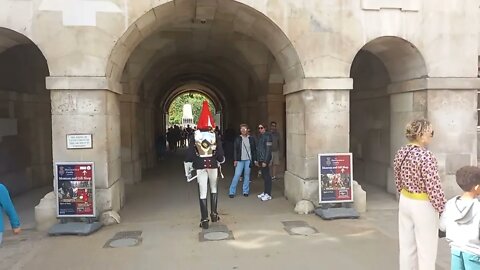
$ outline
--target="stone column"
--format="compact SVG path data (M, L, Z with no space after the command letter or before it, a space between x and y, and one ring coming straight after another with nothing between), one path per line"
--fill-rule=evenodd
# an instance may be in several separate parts
M349 152L349 99L350 91L353 87L353 82L351 78L328 79L320 78L308 78L294 84L284 86L284 92L286 96L287 168L285 175L285 196L293 203L303 200L309 200L317 204L319 200L318 181L318 153Z
M282 125L285 117L284 112L284 105L285 99L283 94L267 94L269 95L259 97L259 106L263 106L264 111L261 115L262 119L259 121L264 121L266 126L272 121L275 121L281 125Z
M231 117L232 122L230 125L230 127L236 128L238 127L237 122L243 123L244 122L248 124L248 125L252 125L254 123L250 123L249 120L249 112L250 108L247 102L244 102L239 105L240 110L239 114L236 114Z
M126 184L134 184L141 181L142 173L142 164L140 156L140 145L139 124L138 118L142 118L142 115L138 115L138 110L140 109L139 102L139 97L136 95L128 95L124 94L120 96L121 126L121 142L122 178Z
M255 135L257 131L256 132L256 128L260 121L260 117L258 109L259 103L257 102L249 101L246 106L247 112L247 117L245 120L241 118L241 122L245 122L244 121L248 124L252 134Z
M277 122L277 129L281 137L281 143L280 147L282 150L283 154L285 154L285 148L284 141L286 137L285 134L285 97L281 94L269 94L260 98L263 104L265 104L261 106L266 106L266 119L262 120L267 127L270 128L270 122L273 121ZM282 156L280 163L283 164L284 159ZM279 169L280 170L284 169L282 165Z
M46 77L47 89L51 90L53 158L53 162L90 161L94 162L95 166L96 203L97 215L109 210L118 211L124 204L124 185L121 179L120 132L120 110L119 93L109 90L106 78L102 77ZM66 134L79 134L77 133L92 134L93 142L93 149L79 149L75 150L66 148Z
M143 136L145 141L144 146L145 146L146 162L146 168L153 168L156 164L157 157L156 152L155 138L154 125L154 107L150 104L146 104L144 111L144 125Z
M435 134L429 149L434 153L438 160L441 180L447 197L452 197L460 192L455 180L455 171L464 165L477 165L477 92L480 87L480 80L476 78L425 78L392 84L388 87L391 95L391 151L392 159L399 147L407 143L404 133L405 125L412 119L424 117L431 121L434 127ZM392 169L390 168L388 187L389 192L396 193Z

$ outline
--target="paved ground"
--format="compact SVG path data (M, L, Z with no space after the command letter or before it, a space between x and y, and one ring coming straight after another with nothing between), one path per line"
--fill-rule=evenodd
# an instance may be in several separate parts
M4 245L0 250L0 269L282 269L322 269L393 270L398 269L398 245L396 212L397 204L395 198L373 187L367 188L368 212L358 220L346 220L324 221L314 215L296 215L293 211L293 205L282 196L283 180L274 182L273 201L260 202L255 195L263 190L263 182L257 178L252 184L252 197L237 196L233 199L228 198L227 191L232 173L226 169L226 178L220 182L219 212L222 218L221 222L233 231L234 240L207 242L199 242L199 212L196 184L185 182L182 174L183 168L180 157L174 157L155 170L148 172L141 184L127 187L127 204L121 212L122 224L103 228L99 232L85 237L73 236L51 237L33 230L33 207L48 189L36 190L14 199L26 229L20 237L12 236L10 232L6 233ZM126 248L103 248L104 244L119 231L142 231L143 242L139 246ZM285 232L282 221L302 220L320 232L309 236L293 236ZM449 252L447 244L442 240L439 247L438 269L449 269Z

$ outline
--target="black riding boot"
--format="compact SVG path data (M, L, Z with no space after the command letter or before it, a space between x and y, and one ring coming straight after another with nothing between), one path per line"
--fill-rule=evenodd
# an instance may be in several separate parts
M207 203L207 199L200 199L199 202L200 202L201 220L200 227L202 227L204 229L208 229L209 225L208 214Z
M220 218L217 211L217 203L218 197L217 193L212 193L210 194L211 204L211 215L210 213L211 220L212 222L216 222L221 219Z

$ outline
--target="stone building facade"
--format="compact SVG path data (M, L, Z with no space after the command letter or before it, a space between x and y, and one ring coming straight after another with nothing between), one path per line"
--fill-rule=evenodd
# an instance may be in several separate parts
M448 195L455 194L454 171L462 165L477 165L477 107L479 39L479 8L477 0L236 0L0 0L0 176L11 181L17 193L52 182L52 163L62 161L95 161L98 211L119 210L124 204L125 184L141 182L143 169L156 166L154 138L165 126L166 109L174 97L193 87L211 98L222 115L222 126L235 127L244 121L253 126L260 122L276 121L285 138L286 147L285 196L294 203L302 199L318 202L318 152L354 152L355 179L362 183L371 183L395 193L391 166L394 151L404 143L403 128L408 120L418 117L430 118L435 127L435 139L430 148L438 156L442 179ZM77 150L66 149L66 134L93 133L93 148Z

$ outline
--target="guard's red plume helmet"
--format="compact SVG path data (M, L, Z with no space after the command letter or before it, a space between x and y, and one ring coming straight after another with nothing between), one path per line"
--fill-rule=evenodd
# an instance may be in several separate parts
M197 125L197 129L200 130L206 130L215 129L215 123L209 108L208 102L205 100L203 103L202 109L199 118Z

